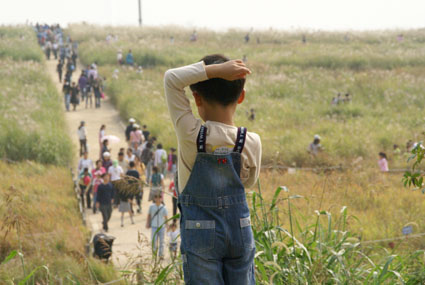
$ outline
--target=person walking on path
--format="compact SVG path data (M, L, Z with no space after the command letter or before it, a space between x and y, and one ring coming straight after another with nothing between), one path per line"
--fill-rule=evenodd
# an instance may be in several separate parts
M102 153L103 147L103 140L106 134L105 132L106 128L106 125L102 124L99 130L98 137L99 147L100 151L99 156L102 160L103 151Z
M79 103L79 91L78 87L75 82L72 82L71 93L71 97L70 101L73 106L73 111L76 111L76 108Z
M175 174L177 170L177 156L175 153L176 149L174 148L170 148L170 152L168 156L167 171L169 177L172 181L174 178Z
M96 214L97 210L97 196L98 186L103 183L101 176L105 173L100 170L95 170L97 171L93 171L93 176L92 174L93 178L94 176L92 184L93 202L93 214Z
M129 123L126 128L125 133L126 140L128 144L129 148L131 146L130 137L130 135L133 130L135 122L136 122L135 119L131 118L129 119Z
M129 213L131 224L134 224L132 209L131 210L132 197L130 197L122 193L121 193L118 195L120 200L119 205L119 211L121 214L121 227L124 227L124 215L127 211Z
M92 160L88 157L88 153L87 151L83 153L83 157L79 160L78 166L78 170L79 174L86 168L91 172L94 168L94 166Z
M93 84L92 86L94 94L95 100L95 108L100 108L101 106L102 89L101 85L99 81L99 79L95 79Z
M171 181L171 183L169 185L169 191L172 195L172 207L173 218L177 213L177 201L178 197L176 191L176 179L175 181Z
M154 166L158 167L158 171L162 174L165 174L167 159L167 154L165 150L163 148L161 143L159 143L155 152L154 161Z
M102 174L101 179L102 177L103 183L98 186L97 191L96 206L100 211L102 213L103 225L103 230L108 233L108 223L110 219L112 212L112 204L114 201L114 191L112 186L109 182L109 178L108 174Z
M153 164L154 153L152 149L152 145L149 141L146 145L145 149L143 149L141 156L141 160L144 165L145 165L146 171L145 175L146 177L146 183L149 184L150 182Z
M104 154L103 152L103 159L102 164L103 168L105 168L106 172L107 174L109 169L112 165L112 162L110 158L110 156L111 156L109 152L105 152Z
M169 238L169 247L171 259L174 261L176 259L177 255L178 242L178 238L180 235L180 231L177 227L176 221L173 221L173 222L169 228L168 232Z
M62 82L63 65L63 62L60 60L59 59L57 66L56 65L56 70L58 74L59 80L59 82Z
M92 176L88 168L84 168L83 172L80 174L79 179L80 195L82 203L83 209L84 207L84 203L86 197L87 208L90 209L91 207L91 190Z
M70 81L65 81L64 85L63 86L62 90L64 94L64 98L66 111L70 111L70 107L71 97L72 88L69 82Z
M117 160L114 160L112 164L112 166L110 166L108 170L108 173L110 176L111 183L112 182L122 179L124 173L123 169L119 165ZM114 188L115 195L114 196L114 205L117 206L120 202L118 190L117 192L114 186L113 188Z
M127 176L131 176L140 180L140 173L142 173L138 171L136 167L136 161L131 161L129 164L129 168L127 172L126 173ZM135 195L136 201L136 203L138 207L137 212L140 213L142 209L141 204L143 196L143 186L140 185L139 190L139 192Z
M133 152L136 152L138 148L139 145L144 142L144 138L141 130L140 129L138 124L134 124L133 127L133 129L130 134L130 141Z
M150 206L147 218L146 228L151 228L151 233L152 249L154 256L158 255L161 260L164 258L164 237L167 224L166 222L168 213L166 208L162 201L161 195L157 194L153 197L155 202ZM159 253L158 250L158 241L159 243Z
M86 102L85 106L87 109L88 105L88 101L87 90L88 80L86 76L84 71L82 71L80 76L78 82L79 89L81 93L81 99L82 103Z
M165 185L164 184L164 177L159 171L158 167L154 166L153 169L153 173L150 180L150 185L151 189L150 190L149 197L148 201L153 201L154 196L158 194L159 195L162 197L163 195Z
M81 121L80 125L77 131L80 143L80 156L87 152L88 152L87 143L87 135L85 127L85 122L83 121Z

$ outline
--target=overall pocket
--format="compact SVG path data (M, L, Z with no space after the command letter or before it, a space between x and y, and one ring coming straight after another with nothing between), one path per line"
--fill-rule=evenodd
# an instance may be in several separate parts
M185 246L188 251L192 251L198 253L206 252L214 248L215 236L215 220L186 220L185 222L184 237L185 241Z
M244 247L247 248L251 249L255 247L255 244L252 230L251 225L250 217L245 217L247 218L241 218L240 220L240 224L242 239Z

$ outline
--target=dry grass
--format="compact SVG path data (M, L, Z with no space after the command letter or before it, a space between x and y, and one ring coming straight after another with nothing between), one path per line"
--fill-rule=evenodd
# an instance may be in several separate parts
M401 180L401 174L384 174L377 172L364 171L342 172L335 172L327 174L319 174L303 171L299 171L294 174L270 172L262 172L260 180L265 199L269 201L272 199L273 191L278 185L287 186L290 190L291 195L300 195L304 198L293 200L294 211L301 225L307 225L313 223L316 218L316 211L327 211L337 216L343 207L347 206L351 217L348 221L348 225L351 232L356 234L362 241L396 237L402 236L402 228L409 223L414 223L414 233L425 233L425 223L423 219L423 213L425 209L425 200L420 191L413 192L403 187ZM419 249L425 248L425 241L420 238L398 242L402 248ZM281 202L279 210L286 228L288 224L286 202Z

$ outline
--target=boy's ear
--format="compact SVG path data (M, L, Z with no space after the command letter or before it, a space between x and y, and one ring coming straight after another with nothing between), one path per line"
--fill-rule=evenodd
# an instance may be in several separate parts
M195 102L198 107L202 106L202 99L200 95L196 92L192 92L193 96L195 100Z
M244 101L245 97L245 89L243 89L240 96L239 97L237 103L240 104Z

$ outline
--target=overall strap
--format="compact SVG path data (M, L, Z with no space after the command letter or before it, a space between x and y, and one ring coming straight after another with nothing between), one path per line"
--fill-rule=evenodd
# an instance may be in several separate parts
M198 153L205 153L206 151L206 143L207 127L203 125L202 124L198 134L197 139L197 149Z
M239 127L238 129L236 143L235 141L235 146L233 150L233 152L235 152L242 153L244 146L246 138L247 133L247 129L243 127Z

